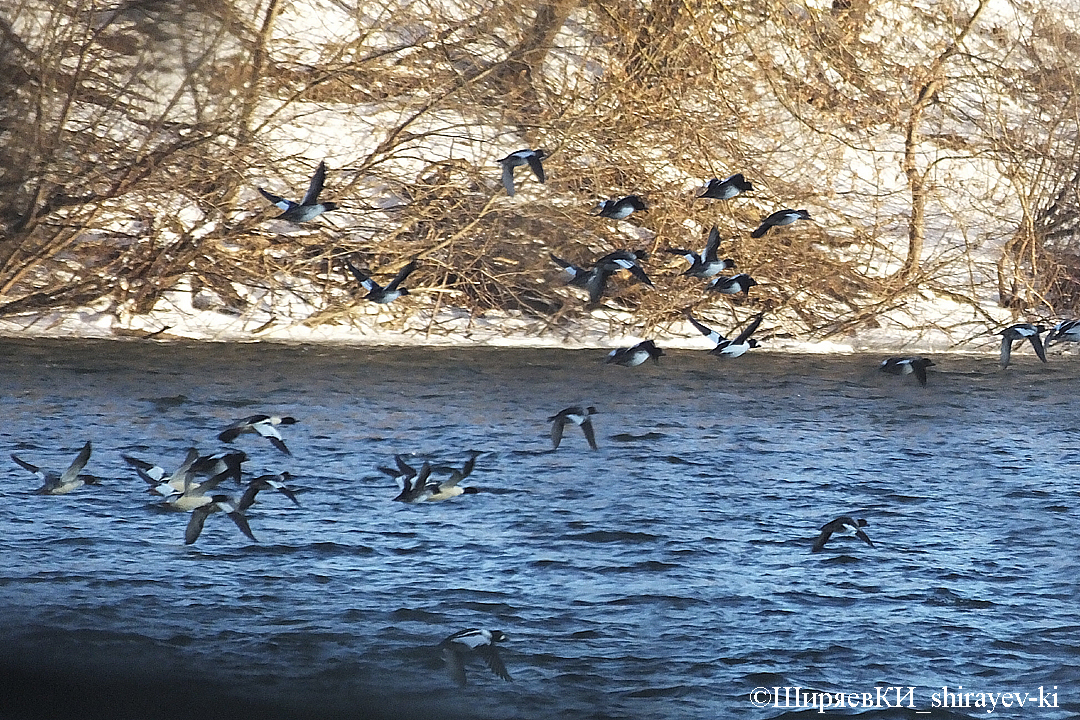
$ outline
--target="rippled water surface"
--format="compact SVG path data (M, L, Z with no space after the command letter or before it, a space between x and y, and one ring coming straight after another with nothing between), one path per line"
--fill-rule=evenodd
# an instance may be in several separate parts
M657 366L605 367L602 351L400 349L2 341L0 504L0 685L9 717L225 717L312 717L645 718L780 717L796 708L751 705L753 689L792 686L833 693L875 693L875 687L912 686L916 706L930 710L935 691L1056 693L1057 708L1025 709L1023 717L1064 718L1080 712L1077 520L1080 411L1073 396L1080 358L1055 356L1045 367L1023 352L1004 373L991 358L937 356L928 387L876 371L880 357L785 356L759 352L725 363L703 353L670 351ZM247 513L258 543L251 543L222 515L211 516L196 545L182 544L187 516L158 509L121 453L178 466L188 447L219 451L216 434L235 418L261 412L295 415L301 422L283 429L291 458L251 435L233 443L250 455L246 473L290 471L302 506L268 493ZM483 491L442 503L396 504L394 481L376 470L401 452L459 466L472 448L483 452L466 483ZM514 682L502 682L478 661L470 662L468 688L453 685L434 646L445 636L468 626L501 629L511 636L501 650ZM87 439L95 445L87 470L104 482L59 498L33 495L37 481L6 455L62 471ZM596 405L597 452L572 428L552 454L546 416L578 403ZM820 525L843 513L866 518L873 549L853 538L836 538L818 555L809 551ZM988 716L973 707L933 717Z

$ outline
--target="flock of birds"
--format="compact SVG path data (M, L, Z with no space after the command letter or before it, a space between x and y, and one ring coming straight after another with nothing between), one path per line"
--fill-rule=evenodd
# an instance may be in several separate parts
M191 514L184 532L184 544L196 543L210 514L225 514L248 539L256 541L245 514L261 491L278 491L300 507L289 472L257 476L243 484L241 465L249 458L242 450L203 455L192 447L182 463L172 474L156 464L127 455L121 456L167 508ZM395 455L395 467L378 468L397 482L400 492L392 500L407 503L437 502L479 492L460 483L472 473L480 453L472 450L461 468L424 461L417 469L402 455ZM438 646L453 681L466 685L465 658L479 656L498 678L512 680L496 646L509 638L503 631L471 628L448 635ZM599 259L587 269L550 255L569 277L568 284L588 291L590 304L601 300L611 276L626 269L637 282L654 285L639 263L647 256L642 250L616 250ZM691 264L682 275L710 280L707 290L723 294L747 293L757 282L747 274L720 275L735 266L731 259L719 259L720 234L714 226L701 253L675 247L666 251L683 257ZM1051 329L1043 342L1044 326L1026 323L1014 324L1001 331L1000 365L1007 368L1015 342L1029 341L1041 362L1046 362L1045 348L1055 342L1080 342L1080 320L1064 320ZM13 454L14 462L37 476L42 484L34 492L47 495L63 495L84 486L99 484L99 478L83 472L93 451L88 441L63 473L45 470ZM283 211L278 218L297 223L306 222L338 207L335 203L318 201L326 179L326 166L321 161L301 202L293 202L260 188L261 194ZM222 430L216 438L229 444L245 433L265 437L279 452L291 455L279 428L297 423L295 417L258 414L238 420ZM716 345L709 353L726 358L739 357L760 344L752 337L762 323L764 313L759 313L731 340L685 312L690 324ZM549 417L552 453L560 447L567 425L580 428L590 448L599 449L591 418L598 412L594 406L570 406ZM410 292L402 285L418 265L414 258L384 287L346 259L343 265L374 303L390 303ZM502 158L502 183L509 195L515 195L515 168L528 166L539 182L545 183L544 150L524 149ZM810 550L820 553L834 535L852 534L872 548L865 519L841 516L823 525ZM664 353L653 340L645 340L631 347L612 350L605 362L625 366L638 366L650 359L657 362ZM900 376L912 374L925 387L931 359L915 356L886 358L880 365L881 371ZM711 179L700 197L725 201L754 188L740 173L724 179ZM598 215L620 221L649 207L641 197L633 195L600 203ZM781 209L765 217L751 235L760 238L771 229L811 218L806 210ZM218 487L228 479L244 488L238 500Z
M601 301L612 275L626 269L637 282L652 288L654 284L640 263L648 257L645 251L620 249L603 256L590 267L581 267L550 253L550 258L568 275L567 285L586 290L591 306ZM684 257L691 264L681 275L709 280L706 291L725 295L748 294L759 283L748 274L720 275L736 266L732 259L719 257L720 236L718 227L712 226L704 248L699 252L681 248L667 248L665 252ZM1066 319L1053 326L1043 343L1041 336L1046 327L1029 323L1013 324L1001 331L1000 363L1003 369L1009 365L1014 343L1029 339L1040 361L1046 362L1045 347L1054 342L1080 342L1080 320ZM296 223L306 222L339 207L336 203L319 201L327 174L325 162L320 162L301 202L292 201L260 188L259 192L283 212L277 218ZM343 260L344 267L367 293L364 299L378 303L390 303L410 292L402 285L418 266L415 257L397 272L385 287L347 260ZM723 357L737 357L760 345L752 336L762 323L763 313L759 313L732 340L705 325L684 310L687 321L716 345L710 353ZM502 184L509 196L516 195L515 169L527 166L541 185L547 181L543 162L549 155L545 149L526 149L513 152L500 160ZM699 199L729 200L754 188L741 172L723 179L715 178L708 181ZM646 201L637 194L604 201L596 207L597 216L624 221L634 213L649 209ZM631 366L638 365L649 359L657 360L663 353L651 339L632 347L613 350L608 362ZM921 384L926 385L926 367L934 365L929 359L918 357L896 357L882 361L881 370L896 375L915 374ZM750 234L752 238L761 238L772 229L812 218L807 210L783 208L766 216Z

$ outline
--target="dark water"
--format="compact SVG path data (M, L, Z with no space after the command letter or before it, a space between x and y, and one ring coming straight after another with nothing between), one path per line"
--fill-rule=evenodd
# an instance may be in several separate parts
M690 718L802 716L793 705L755 709L750 700L755 687L878 695L896 705L895 687L915 687L898 711L879 706L865 717L1070 717L1080 711L1077 520L1080 412L1073 395L1080 360L1056 356L1046 367L1022 355L1006 373L991 359L939 356L928 388L875 371L880 357L781 356L758 352L725 364L703 353L670 352L659 366L609 367L597 351L351 349L2 341L0 516L0 714L6 717L201 718L217 717ZM250 454L247 472L291 471L303 508L276 494L262 497L248 515L259 544L250 543L221 515L212 516L195 546L182 545L187 516L156 509L121 452L177 465L190 445L217 451L216 433L235 418L263 411L296 415L301 423L284 429L293 458L248 435L234 443ZM374 468L404 451L460 465L468 449L484 450L468 483L486 491L443 503L394 504L395 485ZM478 661L469 665L470 686L453 685L434 647L442 637L468 626L501 629L511 636L501 650L515 682L501 682ZM61 497L34 496L35 479L8 459L7 453L62 471L87 438L95 443L88 469L105 483ZM597 405L598 452L589 451L577 429L551 454L546 416L577 402ZM970 708L924 715L944 686L951 692L1031 693L1025 708ZM836 538L818 555L809 551L818 526L842 513L867 518L874 549L853 538Z

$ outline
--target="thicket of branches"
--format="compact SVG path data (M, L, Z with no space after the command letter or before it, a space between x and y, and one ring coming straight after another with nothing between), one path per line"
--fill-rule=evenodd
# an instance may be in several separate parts
M989 289L1018 314L1050 315L1078 310L1080 204L1078 162L1080 37L1054 9L1011 8L1008 25L981 0L925 4L839 0L830 3L535 0L530 4L500 2L328 3L337 28L317 27L318 43L299 29L302 18L321 14L281 0L169 3L147 0L26 0L0 8L0 69L9 80L0 91L0 315L110 301L118 313L146 313L182 279L232 312L245 312L261 291L302 288L321 323L345 317L359 295L339 264L344 257L383 276L418 256L422 267L410 280L425 291L392 307L399 315L448 308L518 311L548 329L588 311L582 298L562 286L548 252L582 264L619 247L648 250L655 292L617 280L608 305L627 310L641 330L666 325L688 306L716 314L769 310L799 332L821 337L871 323L916 292L934 291L971 305L973 318L983 314ZM726 239L721 251L762 283L746 301L705 297L702 281L677 277L685 265L662 249L702 246L713 223ZM344 207L301 229L283 229L254 186L298 197L324 154L331 171L325 195ZM525 179L517 198L506 198L495 159L527 145L551 151L545 187ZM755 193L722 203L694 199L696 182L739 171L756 184ZM651 209L630 219L640 230L589 215L598 200L633 193L646 197ZM780 207L808 208L816 219L753 240L748 234L762 216Z

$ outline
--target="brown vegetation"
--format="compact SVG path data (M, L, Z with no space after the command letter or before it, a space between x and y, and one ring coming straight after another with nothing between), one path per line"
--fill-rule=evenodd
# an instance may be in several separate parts
M1014 9L1020 29L997 25L984 0L938 4L933 11L865 0L812 3L539 0L526 9L518 3L332 4L350 23L318 44L294 32L304 6L275 0L183 3L22 0L0 11L0 67L9 81L0 92L0 316L108 301L117 312L146 313L185 277L194 292L213 291L222 309L245 313L251 298L240 289L306 288L315 323L343 319L358 296L338 262L345 256L383 276L417 256L423 261L409 284L426 290L393 307L400 314L460 307L470 312L511 311L533 318L538 333L569 325L588 310L577 292L563 288L548 252L582 264L621 246L648 250L656 292L617 279L607 305L625 310L638 331L662 329L689 306L712 315L767 310L800 336L825 337L870 324L917 292L933 292L972 306L970 327L952 328L961 337L985 330L989 291L1017 314L1049 315L1080 311L1078 107L1080 37L1051 9ZM707 297L701 281L678 277L684 262L661 251L669 247L701 248L713 223L725 239L721 252L762 282L745 301ZM315 164L333 151L325 196L343 209L286 233L253 187L263 182L299 197ZM548 183L541 188L521 168L522 191L510 200L500 187L496 159L523 146L548 148ZM696 200L694 184L739 171L756 185L755 193L729 201ZM598 200L633 193L646 197L651 208L630 218L640 230L589 215ZM815 219L749 238L760 217L780 207L808 208ZM339 123L356 136L331 148L298 141L312 129Z

